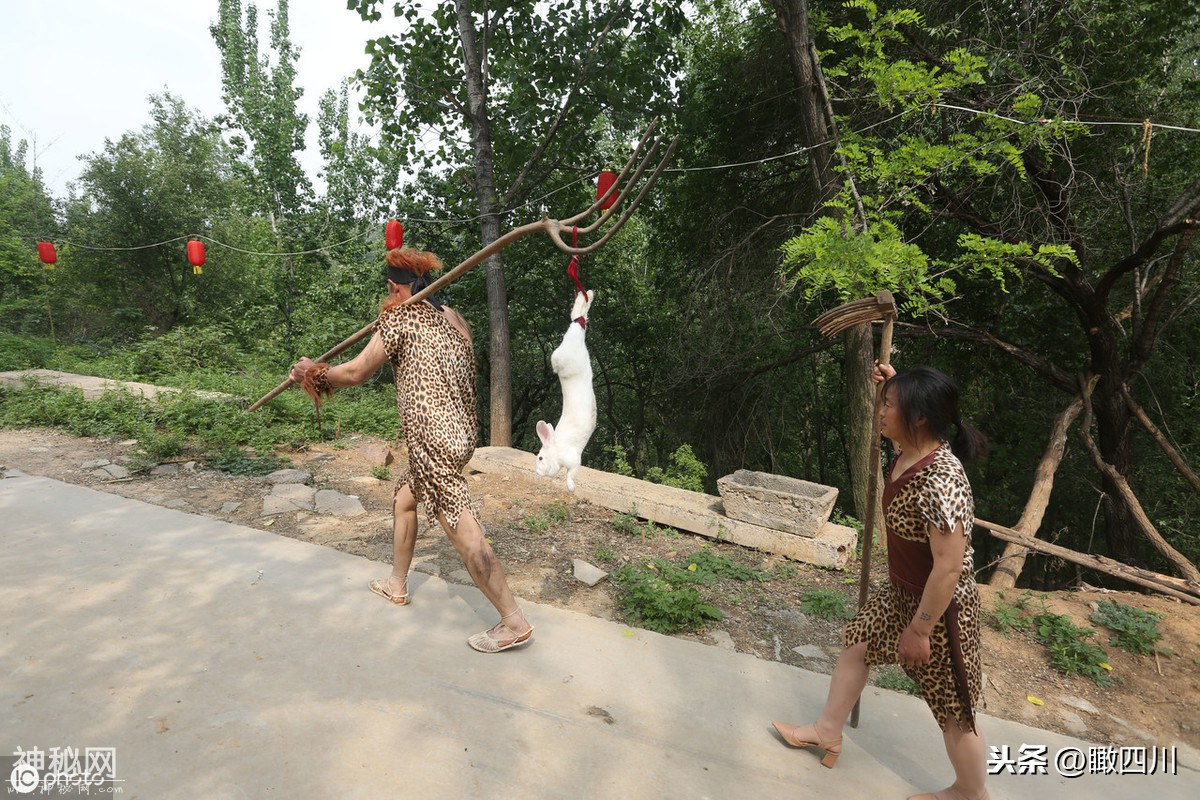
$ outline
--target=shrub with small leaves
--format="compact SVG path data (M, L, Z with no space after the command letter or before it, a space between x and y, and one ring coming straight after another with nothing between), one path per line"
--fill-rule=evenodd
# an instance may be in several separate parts
M613 573L613 583L619 590L618 605L632 623L653 631L670 634L686 630L699 630L706 622L719 620L724 617L719 609L703 601L697 589L691 583L697 580L696 574L658 562L654 564L625 566Z
M1111 630L1115 634L1109 643L1135 654L1143 655L1155 652L1162 635L1158 628L1158 621L1163 617L1160 613L1140 609L1108 600L1100 600L1096 611L1091 615L1090 620Z
M1081 628L1073 624L1069 617L1044 611L1033 617L1033 634L1046 645L1052 665L1063 675L1079 674L1091 679L1099 686L1107 686L1112 679L1106 653L1102 647L1089 641L1097 632L1093 629Z
M848 616L846 612L847 596L843 593L836 590L818 588L805 591L801 597L801 608L804 613L824 619L831 620L844 619Z

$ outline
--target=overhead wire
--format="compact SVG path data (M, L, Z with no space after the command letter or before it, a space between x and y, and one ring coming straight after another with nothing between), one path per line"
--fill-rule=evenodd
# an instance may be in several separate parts
M281 252L250 250L226 243L206 234L188 234L149 244L123 247L109 247L88 245L67 240L58 240L63 244L82 249L98 251L134 251L163 246L187 239L201 239L214 245L247 255L284 257L308 255L330 251L372 235L376 226L372 225L362 232L336 243L306 250ZM695 172L736 169L759 165L797 156L834 143L829 139L816 144L809 145L784 153L753 160L692 167L671 167L664 169L663 173L681 174ZM1048 119L1021 120L992 111L951 104L932 102L923 108L928 111L947 109L996 118L1019 125L1045 125L1056 120ZM1071 119L1064 122L1090 126L1124 126L1144 128L1148 126L1158 130L1171 130L1190 133L1200 133L1200 128L1196 128L1143 121L1139 122ZM525 201L499 213L508 214L537 205L553 196L596 177L601 170L593 170L536 198ZM482 220L487 215L479 214L468 217L405 217L406 221L427 224L466 224ZM916 113L918 109L908 109L852 132L860 135L904 116Z

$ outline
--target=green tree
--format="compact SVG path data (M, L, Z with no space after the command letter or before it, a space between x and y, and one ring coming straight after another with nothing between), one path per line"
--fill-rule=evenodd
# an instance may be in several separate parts
M671 40L685 22L678 4L648 0L636 3L595 0L541 4L528 1L493 4L458 0L438 4L427 14L417 2L397 2L391 7L406 29L403 34L376 39L367 45L373 62L360 76L368 92L367 107L383 128L386 144L406 152L411 159L457 174L472 192L484 247L497 239L508 214L552 178L572 176L571 170L587 163L597 141L607 129L623 134L637 128L668 100L676 60ZM499 253L486 261L489 324L490 440L493 445L510 445L512 434L512 355L503 257ZM382 18L379 0L351 0L348 6L370 21Z
M1073 397L1080 392L1078 372L1099 376L1093 402L1098 442L1096 464L1105 493L1107 550L1121 560L1144 562L1146 538L1175 570L1196 580L1196 568L1139 517L1140 505L1124 487L1135 483L1132 416L1123 392L1146 372L1167 329L1190 312L1195 258L1190 249L1200 213L1200 165L1180 138L1155 140L1156 159L1146 158L1143 127L1103 130L1075 122L1078 118L1140 120L1158 111L1169 116L1170 101L1193 102L1196 81L1194 24L1198 17L1196 4L1153 5L1106 2L1072 3L1075 13L1062 14L1057 3L1024 3L1012 19L990 5L925 4L919 9L882 10L869 0L846 3L857 21L831 30L844 58L826 73L837 83L845 132L840 150L861 189L866 225L859 230L845 221L856 202L847 188L835 202L844 213L819 220L784 246L789 279L811 296L852 285L866 276L902 296L905 315L919 323L905 333L952 338L1011 357L1047 386Z
M28 145L24 139L14 144L9 127L0 125L0 315L7 330L15 332L29 325L37 330L48 332L50 322L45 294L47 273L38 258L35 246L38 239L54 239L58 229L51 198L46 192L41 180L40 170L30 168L27 162Z
M96 335L102 330L135 333L148 324L163 332L191 318L205 289L202 283L222 280L221 254L213 251L203 276L196 276L185 257L183 236L207 232L229 215L233 199L242 192L232 174L232 158L216 127L170 94L151 97L151 121L141 132L125 134L115 141L107 140L102 152L83 157L86 165L80 179L82 194L68 205L68 223L72 240L81 244L66 249L65 268L74 286L87 286L89 291L72 293L84 301L75 310L77 333ZM146 246L160 242L170 242L162 247Z
M223 95L228 114L220 120L232 134L230 141L238 156L242 176L249 189L249 209L266 217L273 237L270 250L281 254L304 250L300 216L310 205L311 186L295 154L303 150L308 117L296 109L304 90L296 86L296 63L300 54L290 41L288 0L278 0L276 10L269 12L269 50L275 54L275 63L259 49L257 5L248 4L243 15L241 0L218 0L218 21L209 29L221 53ZM303 287L311 282L310 262L291 255L280 255L273 285L277 306L289 339L296 337L294 311Z

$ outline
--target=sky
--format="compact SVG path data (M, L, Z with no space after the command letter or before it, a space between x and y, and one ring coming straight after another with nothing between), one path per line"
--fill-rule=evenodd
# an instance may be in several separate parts
M208 119L222 112L220 54L208 28L217 18L217 0L0 0L0 123L11 128L13 140L27 139L50 194L65 198L69 181L77 180L84 164L77 157L102 151L106 138L115 140L127 131L138 131L149 122L149 95L169 91ZM290 41L300 50L297 83L304 91L299 110L309 115L307 150L299 158L310 178L315 180L320 161L316 143L318 102L322 94L368 63L363 51L367 40L387 34L399 21L364 22L340 0L290 0ZM261 50L268 48L267 11L275 9L275 0L258 0Z

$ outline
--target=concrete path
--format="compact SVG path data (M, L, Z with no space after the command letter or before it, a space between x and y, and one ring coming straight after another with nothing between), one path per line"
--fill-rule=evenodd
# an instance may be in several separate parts
M31 369L18 371L0 372L0 386L19 389L28 381L57 388L80 388L86 400L95 400L110 391L124 391L150 399L154 399L160 394L181 393L182 389L154 385L130 381L119 381L96 377L43 369ZM199 397L216 400L234 400L238 398L225 393L201 390L194 390L193 394Z
M0 756L37 747L114 747L123 798L741 798L745 797L896 798L949 783L950 773L933 719L921 700L869 687L860 728L848 732L841 762L826 771L812 752L785 749L768 731L769 719L806 720L818 711L827 688L826 676L545 606L524 604L538 631L525 650L487 656L469 650L464 637L492 625L496 616L477 591L414 572L412 606L393 607L366 591L368 579L386 574L387 566L307 543L9 470L0 487ZM1060 777L1051 762L1048 776L997 776L990 784L992 798L1195 798L1200 792L1200 776L1181 750L1179 775ZM1046 745L1052 758L1063 747L1089 748L1088 743L985 716L981 724L991 746Z

